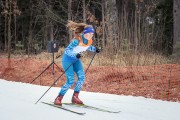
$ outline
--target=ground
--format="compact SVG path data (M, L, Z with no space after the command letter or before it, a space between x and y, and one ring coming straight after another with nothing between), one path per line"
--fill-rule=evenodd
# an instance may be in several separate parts
M150 98L161 99L165 100L178 101L180 100L180 79L178 75L180 69L180 65L166 65L135 67L126 67L104 66L96 66L92 64L88 70L86 76L85 84L82 89L84 91L98 92L114 94L122 94L127 95L142 96ZM58 81L55 85L56 87L60 87L66 82L65 75L63 75L63 71L62 67L60 63L54 65L54 71L52 65L41 75L40 75L47 67L52 61L39 59L35 58L25 57L23 58L12 58L9 60L6 58L0 58L0 78L11 81L23 82L27 83L38 84L46 86L50 86L55 81L62 75ZM86 71L87 66L83 67Z

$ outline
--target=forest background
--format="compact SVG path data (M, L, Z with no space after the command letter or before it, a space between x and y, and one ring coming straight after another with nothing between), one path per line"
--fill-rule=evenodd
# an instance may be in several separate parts
M179 63L180 45L179 33L180 29L178 20L180 19L180 7L179 0L22 0L1 0L0 3L1 14L0 15L0 48L1 52L5 53L5 57L11 58L14 55L40 55L41 57L50 58L46 53L48 41L56 40L61 49L56 53L61 55L64 47L66 47L73 37L73 33L66 28L67 21L72 20L76 22L84 22L93 25L96 31L94 38L94 45L102 48L102 52L99 56L98 65L106 65L129 66L136 65L134 66L145 65L163 64L170 63Z

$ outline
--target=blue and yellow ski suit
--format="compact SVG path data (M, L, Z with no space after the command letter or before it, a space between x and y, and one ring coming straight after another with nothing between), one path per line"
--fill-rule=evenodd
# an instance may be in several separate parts
M79 53L81 53L87 50L89 51L96 52L96 46L95 48L92 44L92 40L89 40L85 39L83 34L77 39L73 39L71 43L65 49L62 59L62 65L65 72L66 68L67 70L65 73L67 81L66 82L62 87L59 93L59 95L64 96L65 94L68 90L74 83L74 74L75 72L78 78L78 79L75 86L74 91L75 92L80 92L80 91L85 80L85 74L83 66L80 60L81 59L76 58L76 55ZM74 65L71 65L72 64Z

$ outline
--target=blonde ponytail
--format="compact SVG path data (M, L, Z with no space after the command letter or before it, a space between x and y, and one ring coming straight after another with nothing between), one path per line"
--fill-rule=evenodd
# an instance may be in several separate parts
M71 30L75 32L75 34L79 34L83 32L84 28L88 26L87 24L83 23L77 23L72 21L68 21L67 25L66 26Z

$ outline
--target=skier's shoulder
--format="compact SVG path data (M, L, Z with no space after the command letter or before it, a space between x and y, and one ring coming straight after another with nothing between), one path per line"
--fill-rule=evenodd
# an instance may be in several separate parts
M74 37L71 41L70 45L77 46L79 44L79 40L75 38Z

